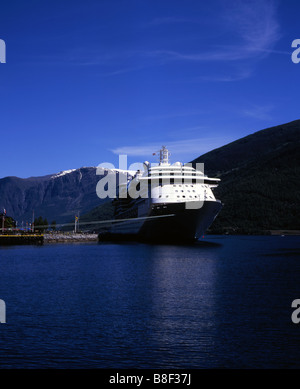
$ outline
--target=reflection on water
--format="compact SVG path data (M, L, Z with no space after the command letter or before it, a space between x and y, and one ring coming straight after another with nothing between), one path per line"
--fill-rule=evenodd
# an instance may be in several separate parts
M291 302L300 296L299 284L300 262L296 254L299 250L297 237L250 237L208 236L205 241L190 246L152 245L134 243L118 244L46 245L42 247L11 247L0 250L0 265L1 271L0 298L6 301L7 315L7 324L0 326L1 367L77 367L117 368L136 367L153 368L272 367L300 367L299 350L296 345L299 328L291 322Z

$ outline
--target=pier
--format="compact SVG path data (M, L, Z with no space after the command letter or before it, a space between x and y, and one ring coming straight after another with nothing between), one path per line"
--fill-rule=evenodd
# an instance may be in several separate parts
M0 246L9 245L20 245L33 244L40 245L50 243L63 243L86 242L98 242L98 234L74 233L48 233L46 234L24 234L20 235L16 234L14 235L0 235Z
M16 234L14 235L0 235L0 245L20 245L33 244L42 245L44 242L44 236L40 234L24 234L20 235Z

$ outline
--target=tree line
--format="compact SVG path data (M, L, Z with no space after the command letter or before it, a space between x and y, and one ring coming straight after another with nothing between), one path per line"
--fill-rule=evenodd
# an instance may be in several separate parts
M45 220L42 216L38 216L40 217L34 219L34 227L35 231L38 231L43 232L49 229L50 227L52 230L56 230L56 222L55 220L51 222L50 226L46 217Z

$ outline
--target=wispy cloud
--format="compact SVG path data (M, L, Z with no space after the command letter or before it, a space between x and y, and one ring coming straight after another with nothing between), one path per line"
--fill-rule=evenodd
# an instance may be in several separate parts
M228 137L210 137L204 138L196 138L183 140L171 141L165 141L165 143L173 155L194 154L199 154L199 155L221 146L233 140ZM156 142L158 143L150 143L146 145L142 146L124 146L115 148L111 150L114 154L125 154L129 156L135 156L144 157L151 156L155 152L160 149L163 143Z
M223 16L223 26L221 26L225 33L230 34L230 39L238 42L235 44L225 45L218 45L208 51L198 52L186 52L166 49L149 51L145 53L148 57L159 58L164 61L225 61L237 61L261 57L269 54L273 52L273 47L280 38L279 25L276 16L276 3L272 0L238 0L230 3L226 2L226 10Z
M243 110L241 111L242 115L254 118L255 119L264 120L268 120L272 119L271 111L274 109L274 106L270 105L264 105L266 106L260 105L256 105Z
M180 50L167 48L161 49L140 51L137 55L141 58L146 58L146 63L154 65L162 65L173 62L213 62L217 63L224 62L234 65L226 74L222 75L218 74L199 77L197 81L227 82L231 82L243 80L252 76L258 62L263 59L272 54L279 54L286 55L290 53L284 51L276 50L275 46L281 36L279 23L277 17L277 4L276 0L237 0L229 2L224 0L224 12L220 11L220 23L218 27L223 34L224 38L224 43L211 45L208 50L194 51ZM168 17L164 18L153 19L152 24L166 24L177 23L187 21L184 18ZM211 33L208 29L207 36Z
M233 2L232 6L228 8L226 13L224 15L224 19L227 20L228 26L231 26L239 34L246 45L245 50L241 50L241 53L249 53L256 55L264 51L269 52L274 46L280 37L279 24L276 16L277 4L274 0L240 0Z

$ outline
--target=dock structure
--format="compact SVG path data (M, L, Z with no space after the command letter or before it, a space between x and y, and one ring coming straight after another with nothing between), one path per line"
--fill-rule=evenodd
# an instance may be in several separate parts
M0 246L3 245L24 245L28 244L30 245L34 244L41 245L44 243L44 235L40 234L25 234L19 235L17 234L13 235L8 235L2 234L4 235L0 235Z

